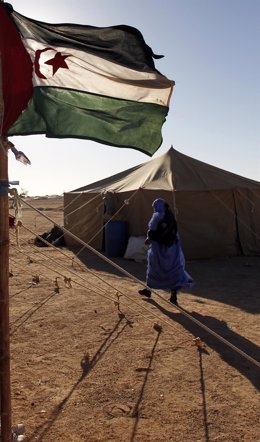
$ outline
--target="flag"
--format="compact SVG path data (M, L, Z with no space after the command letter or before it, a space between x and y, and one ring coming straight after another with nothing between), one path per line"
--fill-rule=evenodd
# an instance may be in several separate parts
M167 115L174 82L168 79L155 69L154 58L159 58L145 42L141 33L135 28L124 25L103 28L76 24L49 24L31 19L12 11L10 16L21 36L23 45L31 60L32 74L29 81L33 86L32 95L25 108L9 129L7 135L21 135L44 134L48 137L63 138L83 138L118 147L130 147L151 155L160 147L162 140L161 130ZM24 74L20 69L16 71L18 77Z
M33 93L32 76L32 63L29 55L22 43L20 35L9 16L2 2L0 4L0 74L1 80L0 89L2 114L0 135L6 135L9 128L17 119L26 106Z

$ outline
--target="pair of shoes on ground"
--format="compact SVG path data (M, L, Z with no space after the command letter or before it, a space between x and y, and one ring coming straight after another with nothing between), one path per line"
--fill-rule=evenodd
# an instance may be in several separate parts
M145 288L140 290L139 289L138 293L143 296L145 296L149 298L151 297L151 291L148 289Z
M177 296L177 290L173 289L171 291L171 296L169 301L173 304L176 305L178 305ZM145 296L149 298L151 298L151 291L149 289L145 288L140 290L139 289L138 293L143 296Z

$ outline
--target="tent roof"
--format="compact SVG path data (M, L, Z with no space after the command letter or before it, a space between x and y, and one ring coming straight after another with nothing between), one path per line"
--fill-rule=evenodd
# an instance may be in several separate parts
M133 191L139 188L151 190L174 190L178 191L213 190L240 188L260 189L260 182L249 179L216 167L192 158L179 152L172 147L167 152L160 156L149 161L104 179L74 190L73 192L82 192L86 191L95 193L105 191L124 192L129 191Z

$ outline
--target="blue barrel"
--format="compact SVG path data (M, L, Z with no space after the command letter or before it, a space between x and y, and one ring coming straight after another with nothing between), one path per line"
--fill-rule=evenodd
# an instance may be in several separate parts
M114 257L120 257L124 256L127 244L128 235L127 228L127 222L118 220L119 221L111 221L106 224L105 229L105 252L107 256Z

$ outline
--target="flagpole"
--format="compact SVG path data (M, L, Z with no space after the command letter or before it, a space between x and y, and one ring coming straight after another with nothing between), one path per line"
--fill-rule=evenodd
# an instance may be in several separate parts
M4 115L3 86L2 81L2 60L0 55L0 121L1 125L0 150L0 397L1 419L1 442L12 442L11 415L11 386L10 363L10 345L9 322L9 217L8 178L8 144L3 142L2 133L2 126Z
M8 194L8 152L1 139L0 152L0 393L1 415L1 442L11 442L11 398L10 375L10 350L9 327L9 217Z

